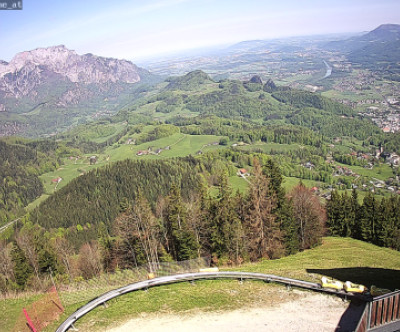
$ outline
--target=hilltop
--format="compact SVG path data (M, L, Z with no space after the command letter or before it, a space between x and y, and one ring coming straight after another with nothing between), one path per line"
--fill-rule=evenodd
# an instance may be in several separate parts
M339 51L350 52L361 49L365 47L368 47L374 44L376 45L382 43L390 42L394 42L400 40L400 25L394 24L384 24L371 31L363 34L359 36L352 37L348 39L335 41L329 43L325 46L329 49L335 50Z

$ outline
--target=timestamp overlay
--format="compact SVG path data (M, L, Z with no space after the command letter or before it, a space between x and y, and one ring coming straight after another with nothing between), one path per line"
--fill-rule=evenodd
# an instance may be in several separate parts
M23 8L23 1L21 0L15 1L17 0L0 0L0 10L22 10Z

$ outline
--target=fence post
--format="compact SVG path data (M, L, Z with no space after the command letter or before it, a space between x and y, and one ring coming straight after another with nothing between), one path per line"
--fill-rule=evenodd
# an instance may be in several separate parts
M367 302L366 304L368 308L367 311L368 309L367 323L366 330L369 330L371 325L371 316L372 306L372 302Z
M64 306L61 300L61 296L60 298L59 293L54 280L53 276L53 272L51 267L49 267L50 275L51 280L56 293L58 298L59 299L62 310L63 312L64 310Z
M37 332L37 331L34 326L25 308L23 308L23 311L27 321L27 323L29 327L32 331L33 332Z

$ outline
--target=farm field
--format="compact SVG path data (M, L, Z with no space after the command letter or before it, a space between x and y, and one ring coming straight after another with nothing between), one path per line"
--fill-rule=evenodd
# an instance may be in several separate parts
M294 187L300 183L300 180L306 187L311 188L316 186L317 187L321 186L321 182L312 180L302 179L294 177L285 177L284 175L282 185L284 189L288 192L289 191Z
M391 177L393 177L393 172L390 166L386 164L382 164L378 166L374 166L374 168L373 169L369 169L359 166L355 166L347 165L336 162L338 165L346 167L350 169L354 172L360 175L368 177L372 179L374 178L379 180L384 181Z

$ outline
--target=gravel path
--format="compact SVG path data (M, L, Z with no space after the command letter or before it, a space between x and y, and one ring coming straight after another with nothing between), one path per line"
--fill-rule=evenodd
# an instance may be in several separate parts
M177 332L196 332L205 331L209 332L280 331L303 331L312 332L335 331L342 316L349 304L338 298L314 293L302 292L302 297L297 300L286 301L272 307L263 307L243 309L227 312L190 312L186 314L151 314L143 315L139 318L133 319L121 326L106 330L110 332L146 331L157 332L166 332L170 331Z

